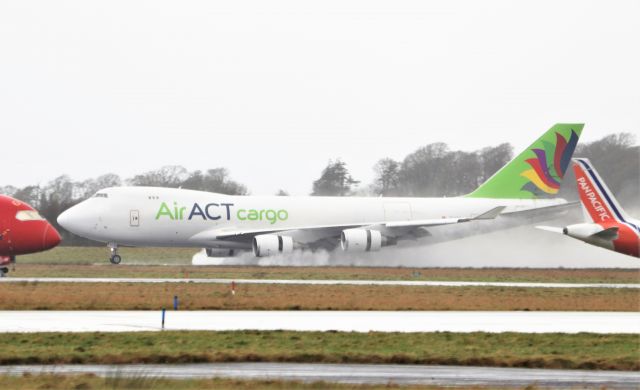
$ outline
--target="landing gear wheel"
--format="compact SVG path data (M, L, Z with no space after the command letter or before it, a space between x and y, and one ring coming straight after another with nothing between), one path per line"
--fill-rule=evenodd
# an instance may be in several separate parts
M1 269L0 267L0 277L5 277L6 275L9 271L10 270L6 267L2 267Z
M120 264L121 260L122 260L120 255L113 255L112 257L111 255L110 262L115 265Z
M122 260L120 256L118 254L118 247L117 243L111 242L107 244L107 245L110 250L111 255L110 258L110 262L115 265L120 264L121 260Z

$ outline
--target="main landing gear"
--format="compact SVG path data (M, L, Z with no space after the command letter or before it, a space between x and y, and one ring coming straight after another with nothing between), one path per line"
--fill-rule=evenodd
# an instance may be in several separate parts
M120 264L122 260L121 256L119 255L118 254L118 247L116 243L109 243L108 246L110 249L111 254L110 258L110 262L115 265Z

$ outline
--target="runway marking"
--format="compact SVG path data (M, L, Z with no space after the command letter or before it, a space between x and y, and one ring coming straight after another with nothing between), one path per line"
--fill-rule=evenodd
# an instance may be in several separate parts
M6 277L0 279L0 283L195 283L228 284L234 283L239 284L272 284L295 285L369 285L392 286L421 286L444 287L506 287L529 288L606 288L617 289L621 288L640 289L640 284L584 283L547 283L525 282L494 282L472 281L414 281L372 280L339 280L261 279L226 279L214 278L210 279L198 278L85 278L63 277Z
M62 375L91 373L103 377L131 377L187 379L217 377L258 380L271 379L311 382L320 381L356 384L377 384L463 386L526 386L532 384L537 386L557 388L561 387L592 386L614 388L638 388L640 384L640 372L507 368L455 366L385 365L361 364L319 364L297 363L206 363L208 364L126 365L36 365L0 366L0 374L19 375L26 373L37 374L52 373Z
M560 312L484 311L167 311L165 325L166 330L198 330L221 331L251 330L266 331L280 330L305 331L380 332L472 332L571 333L584 332L606 334L613 333L640 334L640 312ZM128 332L161 330L161 311L0 311L0 332Z

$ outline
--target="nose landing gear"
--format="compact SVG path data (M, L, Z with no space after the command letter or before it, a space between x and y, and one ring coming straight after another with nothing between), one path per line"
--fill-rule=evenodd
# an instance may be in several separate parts
M109 243L108 246L110 250L111 254L110 258L110 262L115 265L120 264L122 259L120 255L118 255L118 247L116 243Z
M9 267L7 267L11 264L15 264L15 256L0 256L0 278L6 276L9 272Z

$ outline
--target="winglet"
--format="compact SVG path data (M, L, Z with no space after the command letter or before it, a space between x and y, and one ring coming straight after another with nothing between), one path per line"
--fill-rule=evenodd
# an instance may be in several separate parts
M614 227L610 227L592 235L594 237L603 238L601 239L610 240L614 240L618 238L618 234L619 228L615 226Z

